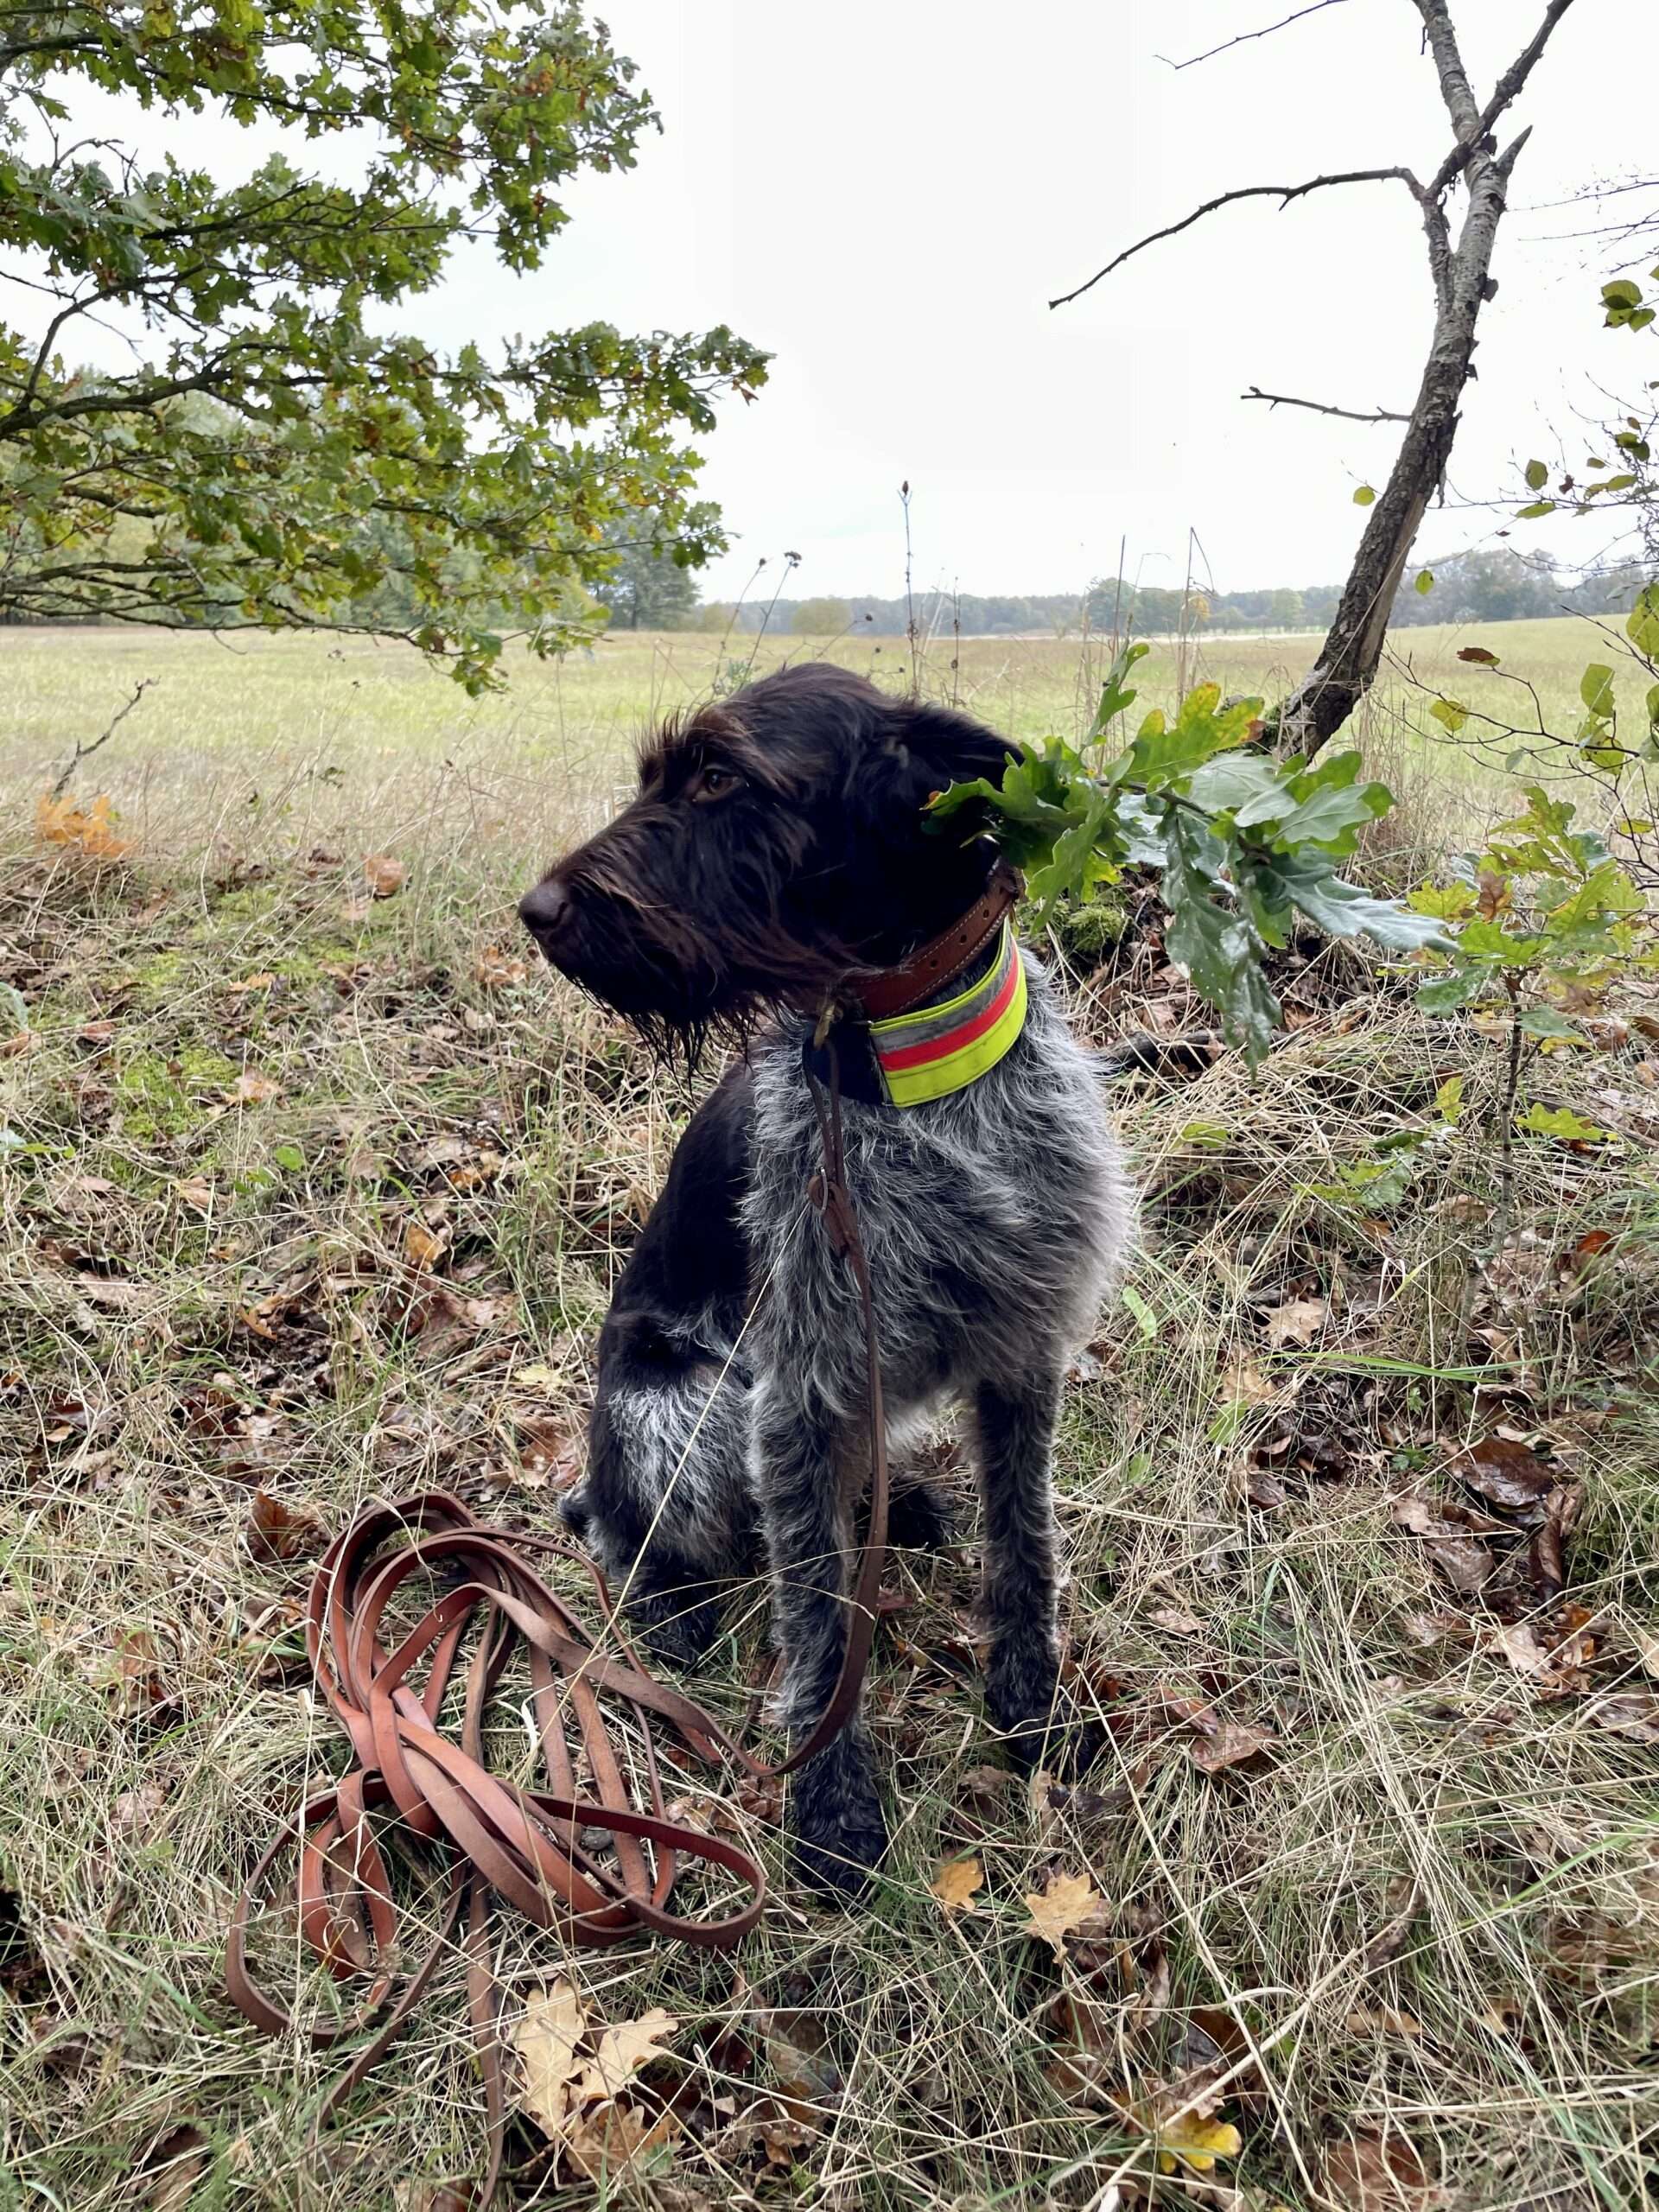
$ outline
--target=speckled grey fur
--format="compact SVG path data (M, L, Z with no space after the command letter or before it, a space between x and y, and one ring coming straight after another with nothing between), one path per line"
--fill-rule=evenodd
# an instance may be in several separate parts
M954 1397L972 1414L987 1520L985 1599L991 1639L987 1700L1003 1729L1039 1734L1048 1718L1056 1681L1056 1542L1051 1482L1052 1443L1062 1379L1071 1351L1092 1332L1101 1300L1132 1242L1133 1201L1105 1109L1102 1075L1061 1020L1039 963L1027 955L1030 1009L1021 1038L994 1070L952 1096L906 1110L843 1102L846 1166L873 1281L885 1397L893 1417ZM770 1281L752 1328L753 1484L772 1567L777 1630L785 1666L779 1707L792 1729L805 1730L827 1701L841 1664L852 1539L850 1509L867 1464L863 1338L854 1281L815 1216L801 1220L804 1186L819 1163L819 1132L800 1065L801 1030L789 1027L755 1046L755 1154L744 1211L757 1281ZM802 1771L796 1820L819 1878L848 1886L878 1857L886 1838L862 1731L855 1728Z

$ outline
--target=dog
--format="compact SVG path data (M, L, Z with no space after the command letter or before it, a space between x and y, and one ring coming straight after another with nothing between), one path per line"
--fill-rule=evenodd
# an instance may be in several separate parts
M999 863L987 837L930 822L928 799L957 780L1001 777L1015 748L965 714L890 694L836 665L810 662L772 674L662 730L641 752L639 793L609 825L554 865L521 903L521 916L550 963L662 1050L694 1060L711 1036L735 1037L744 1053L690 1125L604 1328L589 1471L565 1506L567 1520L660 1628L677 1619L686 1650L706 1640L717 1585L740 1568L757 1524L770 1567L781 1673L778 1713L798 1743L826 1707L841 1669L857 1497L868 1467L865 1343L855 1281L804 1189L821 1165L821 1128L810 1075L839 1074L846 1177L869 1267L885 1397L898 1422L957 1400L970 1414L986 1524L987 1706L1021 1756L1033 1757L1048 1728L1058 1676L1057 1551L1051 1464L1064 1372L1132 1245L1134 1198L1107 1113L1102 1071L1065 1027L1039 961L1017 946L1006 917L953 969L946 956L986 908ZM865 1885L887 1841L867 1730L860 1717L797 1772L789 1814L800 1862L819 1888L851 1896ZM938 1503L922 1491L916 1517L934 1523ZM869 1014L897 986L898 1016Z

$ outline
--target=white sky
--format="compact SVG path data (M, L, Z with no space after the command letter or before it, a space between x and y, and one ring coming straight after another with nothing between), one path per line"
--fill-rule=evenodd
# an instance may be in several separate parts
M1399 432L1240 402L1248 385L1351 406L1410 406L1430 316L1418 212L1400 184L1378 184L1229 208L1142 256L1067 308L1046 306L1137 238L1231 187L1397 162L1430 172L1451 139L1410 0L1352 0L1180 73L1166 64L1287 14L1298 0L1035 0L1011 16L1003 0L842 0L831 10L776 0L611 0L600 10L664 114L633 172L580 179L569 198L574 220L539 272L512 279L480 248L458 254L451 277L400 318L446 346L603 318L626 328L731 327L778 356L757 404L725 407L703 477L737 543L702 581L705 596L735 593L760 555L803 554L791 595L903 589L902 479L912 483L916 582L985 592L1066 592L1126 562L1147 583L1179 583L1193 529L1219 588L1338 580L1363 521L1351 492L1385 475ZM1594 406L1590 372L1626 390L1659 370L1659 334L1603 333L1596 302L1606 248L1560 235L1589 227L1594 211L1543 205L1653 162L1639 99L1612 98L1623 54L1645 50L1650 0L1575 0L1506 129L1536 126L1518 167L1452 473L1454 492L1472 499L1514 484L1518 461L1560 451L1549 428ZM1478 96L1531 32L1543 0L1453 0ZM228 125L192 120L182 151L230 179L255 165L262 143ZM1517 525L1515 543L1573 561L1602 550L1607 524ZM1432 556L1484 538L1506 516L1431 512L1421 546ZM349 172L349 148L295 148L300 161ZM77 90L77 120L105 121L109 109Z
M902 589L901 480L912 482L917 581L984 591L1067 591L1116 568L1120 537L1146 582L1179 582L1195 528L1222 588L1339 579L1363 520L1351 492L1387 470L1398 431L1239 403L1247 385L1356 406L1410 406L1429 322L1429 288L1417 210L1397 183L1230 208L1141 257L1068 308L1046 307L1138 237L1233 186L1395 162L1431 171L1451 138L1409 0L1353 0L1179 73L1165 63L1287 15L1298 0L1035 0L1015 11L981 0L842 0L831 10L756 0L614 0L602 11L659 104L666 127L629 176L584 181L570 231L523 302L480 287L468 304L496 327L578 313L691 328L722 320L779 356L759 403L727 410L704 478L741 539L703 588L735 592L760 555L804 554L791 594ZM1652 28L1646 0L1575 0L1515 115L1537 127L1519 165L1453 475L1465 497L1487 496L1584 391L1586 363L1628 374L1641 340L1599 329L1597 246L1541 242L1590 221L1586 210L1527 211L1652 157L1640 101L1610 98L1618 53L1643 51ZM1465 52L1482 97L1541 15L1541 0L1455 0ZM1434 554L1475 541L1493 525L1482 515L1431 515L1422 542ZM1593 521L1519 539L1584 558Z

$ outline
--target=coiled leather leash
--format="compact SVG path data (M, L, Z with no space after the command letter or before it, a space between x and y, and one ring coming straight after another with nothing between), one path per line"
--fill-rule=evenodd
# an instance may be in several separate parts
M772 1780L798 1769L836 1738L855 1712L876 1630L890 1488L870 1272L845 1178L837 1059L831 1050L829 1090L812 1082L823 1157L807 1196L855 1280L864 1339L871 1456L870 1511L837 1685L818 1721L781 1763L759 1760L697 1703L652 1675L626 1640L601 1571L563 1538L488 1528L448 1492L431 1491L367 1510L328 1548L311 1582L306 1620L307 1649L317 1688L351 1743L354 1763L340 1779L308 1800L262 1854L235 1909L227 1942L225 1978L230 1999L256 2027L327 2049L375 2028L327 2093L312 2126L315 2133L398 2036L459 1928L468 1963L468 2004L486 2093L491 2151L480 2208L491 2202L501 2168L508 2101L489 1948L493 1902L498 1897L569 1944L604 1946L645 1931L708 1948L730 1948L756 1927L767 1900L765 1872L748 1852L668 1816L652 1719L668 1725L685 1751L709 1766L726 1758L753 1777ZM256 1905L279 1863L296 1853L299 1930L303 1944L336 1980L370 1982L355 2012L303 2027L258 1980L247 1955ZM526 1707L548 1787L532 1789L492 1771L483 1729L486 1710L516 1643L524 1646L531 1688ZM448 1889L441 1925L406 1981L385 1849L435 1847ZM579 1563L590 1577L611 1649L599 1649L532 1562L550 1554ZM734 1877L747 1901L714 1915L675 1912L670 1900L683 1866L697 1860ZM387 1613L405 1586L425 1579L441 1588L427 1611L388 1649ZM644 1778L630 1786L601 1700L629 1707ZM442 1708L474 1617L480 1622L466 1666L459 1738L445 1730ZM600 1859L593 1832L609 1838L609 1862ZM570 1719L587 1770L580 1785Z

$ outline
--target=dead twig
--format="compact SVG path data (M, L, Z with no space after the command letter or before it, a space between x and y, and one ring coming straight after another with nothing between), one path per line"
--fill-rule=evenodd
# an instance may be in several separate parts
M53 786L50 796L54 802L62 798L81 761L90 757L107 743L119 726L138 704L146 691L159 680L154 677L146 677L139 681L133 693L99 737L89 745L83 746L78 739L73 757Z
M1317 190L1367 181L1401 181L1418 197L1422 190L1410 171L1402 168L1378 168L1321 175L1295 186L1262 185L1238 188L1208 200L1177 223L1150 234L1129 246L1084 283L1067 293L1048 300L1051 310L1074 301L1147 247L1180 233L1223 207L1243 200L1260 197L1278 198L1281 208Z
M1298 407L1326 415L1366 423L1408 423L1411 418L1408 414L1380 410L1361 412L1295 397L1267 393L1253 384L1247 391L1240 395L1243 400L1264 402L1273 409L1284 404Z
M1256 30L1239 35L1184 61L1174 61L1164 54L1156 57L1178 72L1198 65L1238 45L1269 36L1310 15L1319 12L1327 7L1346 3L1344 0L1313 0L1313 4L1301 8L1281 21Z

